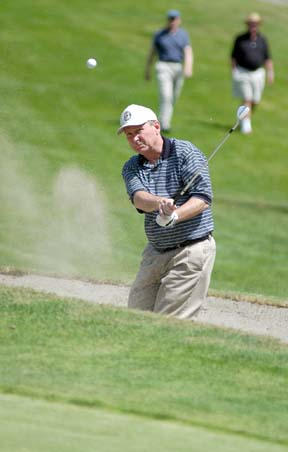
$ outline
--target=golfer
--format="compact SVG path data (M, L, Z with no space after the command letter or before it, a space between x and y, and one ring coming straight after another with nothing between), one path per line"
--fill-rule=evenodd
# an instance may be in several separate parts
M152 41L152 45L148 54L145 71L145 79L150 81L151 75L151 66L157 56L158 60L155 67L158 85L159 97L159 118L163 132L170 132L172 118L175 103L181 92L185 78L191 78L193 71L193 53L188 34L184 29L180 27L181 21L180 12L176 10L170 10L167 14L167 26L155 33Z
M186 184L206 160L203 154L190 142L172 138L168 139L162 136L160 123L156 115L150 108L134 104L129 106L121 113L119 133L124 133L130 146L135 153L124 165L122 172L128 195L137 211L145 216L145 230L148 242L144 250L139 271L131 288L128 301L128 307L136 309L147 310L183 319L191 319L200 308L207 294L216 251L215 241L212 235L213 221L211 209L212 191L208 168L204 169L186 193L174 204L172 196L186 185Z
M251 114L258 103L259 105L265 85L266 74L268 83L272 84L274 80L274 70L267 39L259 32L259 27L261 23L261 16L257 13L250 13L246 19L247 31L243 34L238 35L234 41L231 55L233 94L241 99L241 105L247 105L250 109L250 116L241 121L240 126L242 133L247 134L252 133Z

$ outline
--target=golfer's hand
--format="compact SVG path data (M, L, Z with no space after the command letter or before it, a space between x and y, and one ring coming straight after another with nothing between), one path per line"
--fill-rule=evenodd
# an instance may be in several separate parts
M159 214L163 216L170 216L176 209L176 207L174 203L174 200L169 198L163 198L159 203Z
M162 215L158 214L156 218L156 222L159 226L164 227L173 227L176 223L178 219L178 216L175 210L171 215L167 216L168 215Z
M191 78L193 74L192 70L188 69L184 69L184 72L183 73L185 78Z
M268 70L267 73L267 81L269 85L272 85L274 82L274 71L272 70Z
M159 226L164 227L170 227L174 226L178 219L178 216L176 212L176 207L173 199L169 199L163 198L159 203L159 213L156 218L156 222Z

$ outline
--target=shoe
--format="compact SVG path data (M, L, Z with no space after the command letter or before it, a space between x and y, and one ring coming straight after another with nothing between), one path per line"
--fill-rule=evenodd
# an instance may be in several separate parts
M251 119L249 118L244 118L240 123L240 129L243 134L250 134L252 132Z

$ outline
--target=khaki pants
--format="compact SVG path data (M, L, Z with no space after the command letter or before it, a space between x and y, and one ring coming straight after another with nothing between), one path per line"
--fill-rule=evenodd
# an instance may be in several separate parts
M266 73L264 68L260 68L254 71L250 71L244 68L238 66L232 71L233 94L235 97L239 97L245 101L252 102L256 104L260 102L265 85L265 75Z
M171 126L171 121L173 113L174 105L177 99L180 94L183 84L184 80L182 64L180 63L166 62L158 61L155 67L156 71L156 75L158 83L159 97L159 118L161 125L162 129L169 130Z
M149 243L144 250L143 257L138 274L131 288L128 301L128 308L152 311L158 313L183 319L190 319L200 308L207 295L211 275L214 263L216 252L216 246L214 238L211 235L207 240L164 253L159 253Z

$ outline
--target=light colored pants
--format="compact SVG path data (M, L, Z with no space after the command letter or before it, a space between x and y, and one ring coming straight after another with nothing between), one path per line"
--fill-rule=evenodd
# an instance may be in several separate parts
M254 71L250 71L244 68L237 66L232 72L233 94L235 97L239 97L245 101L251 102L255 104L259 103L261 99L265 84L265 79L266 73L264 68L260 68Z
M144 250L139 271L131 288L128 301L128 308L152 311L158 313L183 319L190 319L200 308L207 295L210 280L216 253L216 246L214 238L211 235L208 239L191 245L164 253L160 253L149 243Z
M161 125L162 129L170 129L171 125L171 121L173 113L174 105L177 99L180 94L184 81L183 68L181 63L166 62L158 61L155 66L157 81L158 81L159 99L159 118Z

